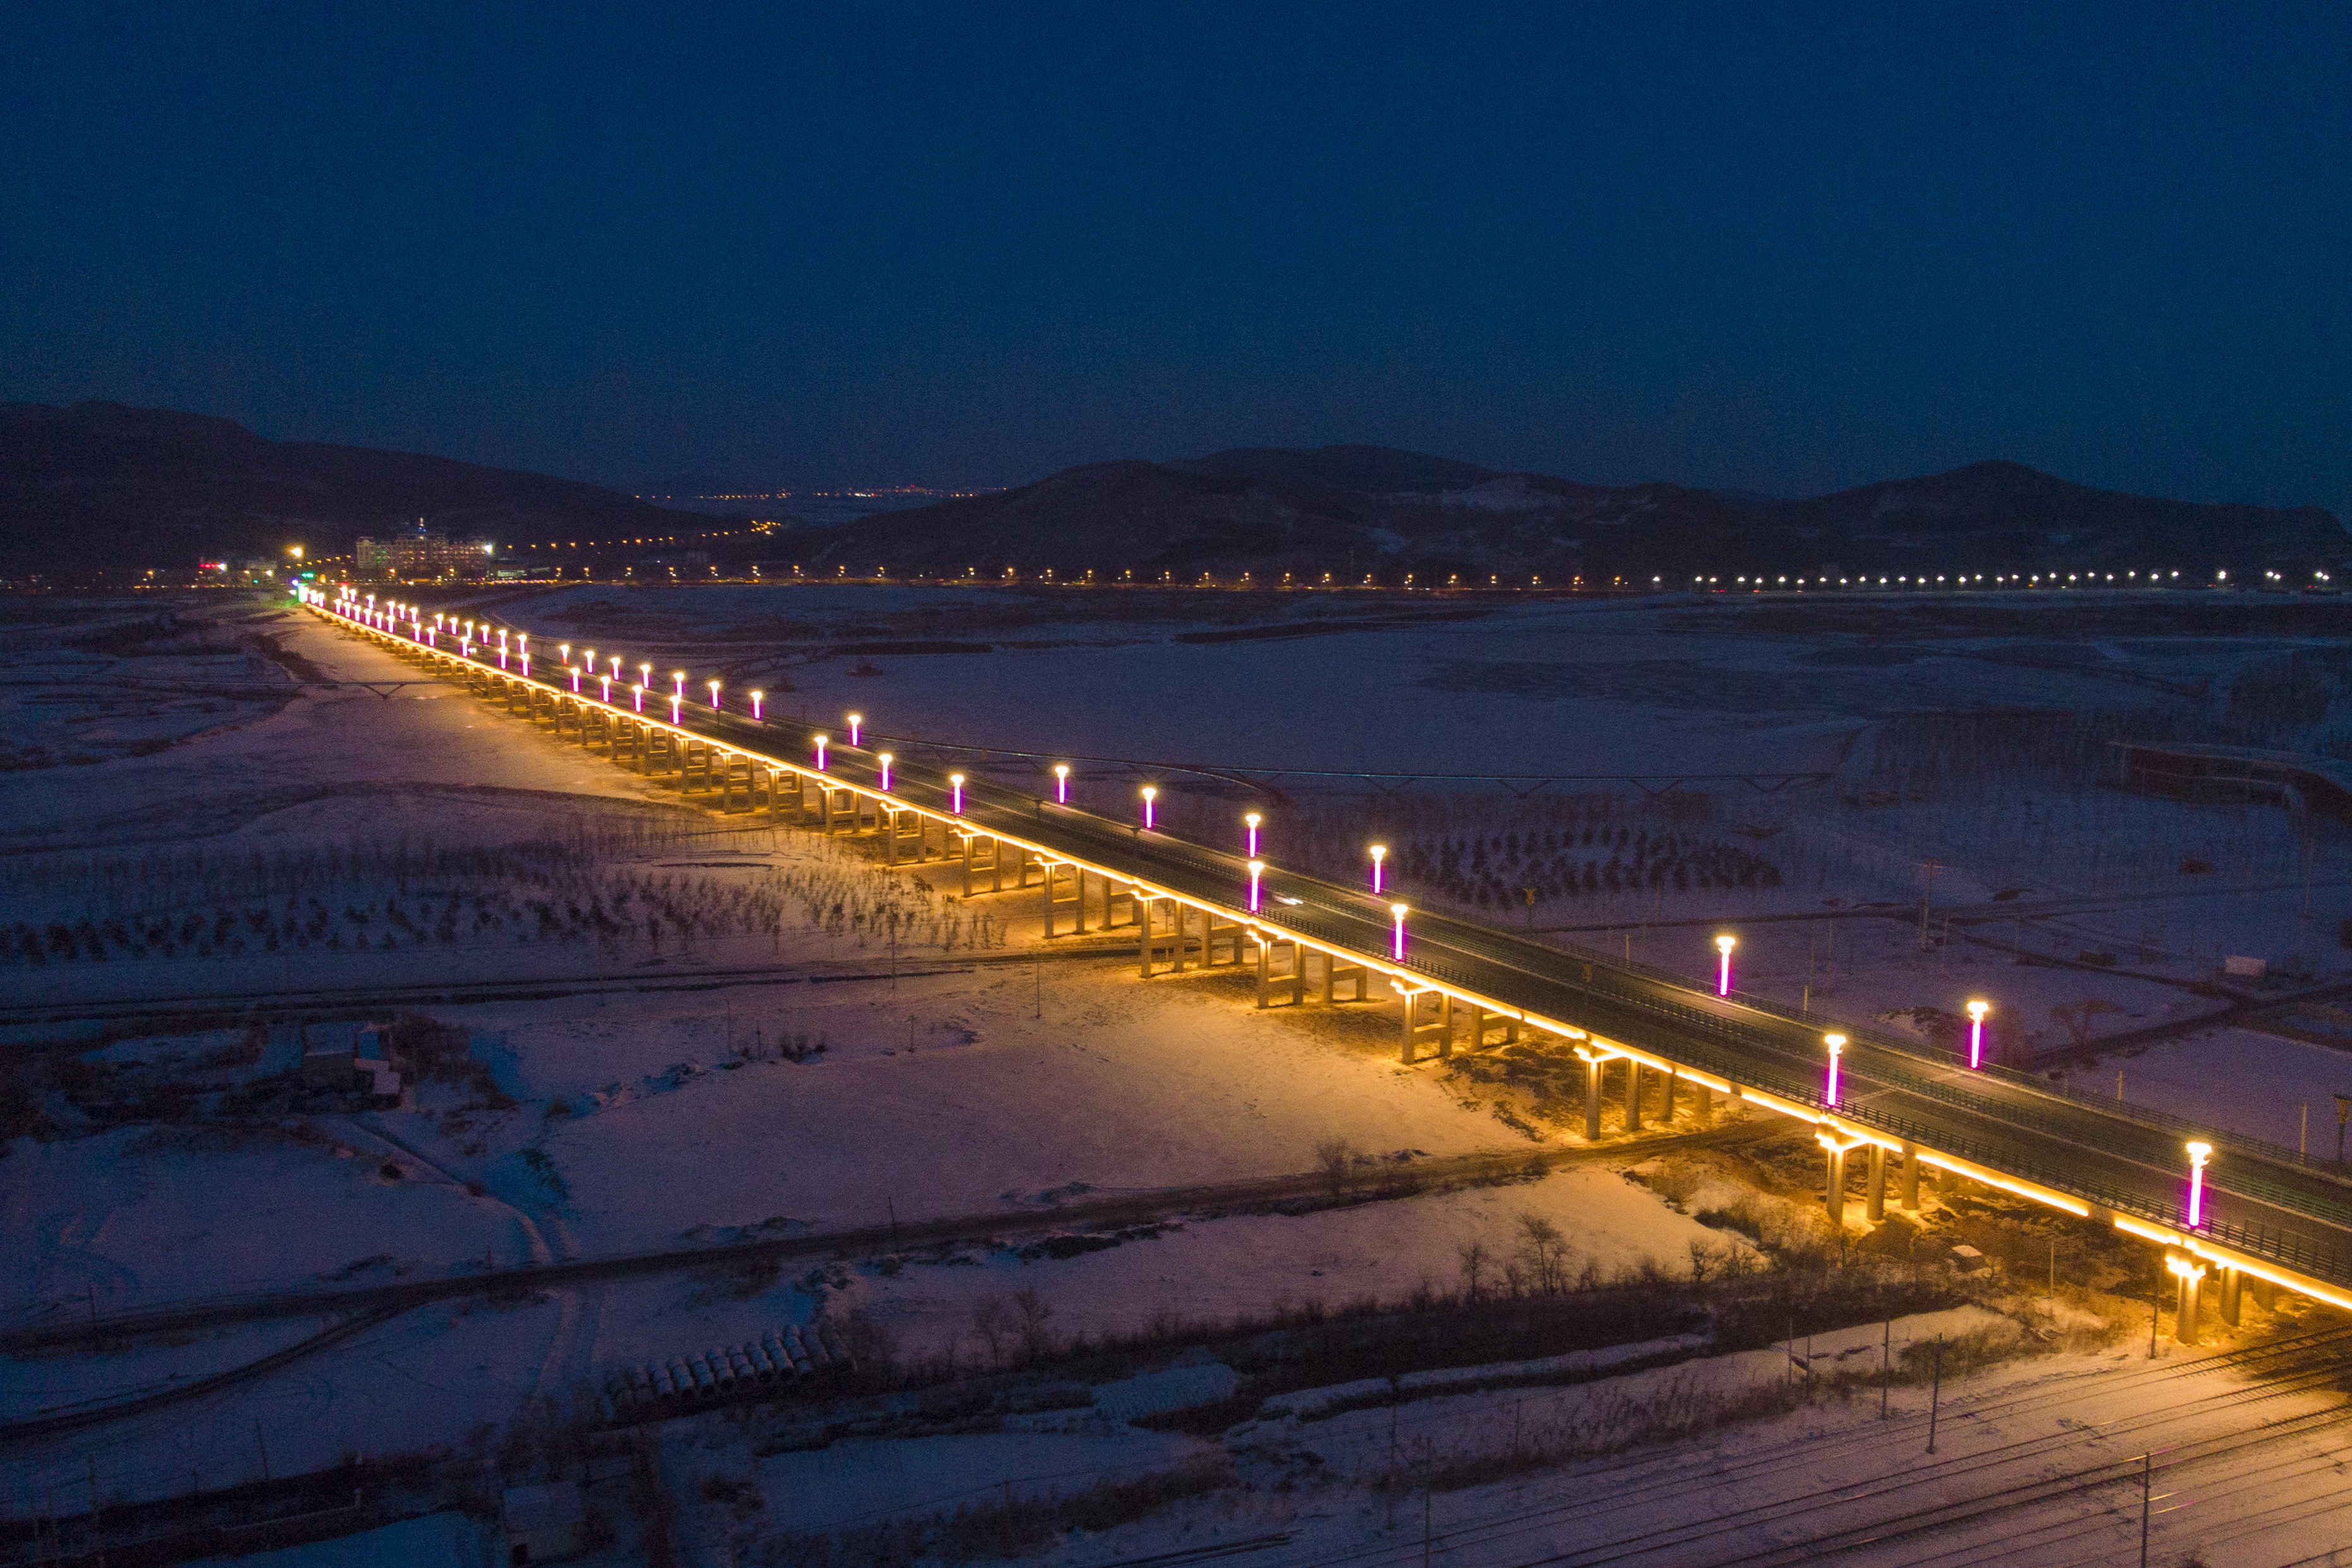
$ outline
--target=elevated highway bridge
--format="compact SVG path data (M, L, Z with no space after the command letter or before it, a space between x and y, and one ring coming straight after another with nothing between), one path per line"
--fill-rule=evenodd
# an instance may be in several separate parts
M2192 1338L2200 1290L2218 1289L2222 1317L2234 1322L2244 1281L2266 1282L2352 1311L2352 1184L2321 1162L2142 1108L2077 1098L2026 1075L1967 1068L1944 1053L1589 952L1565 951L1496 928L1417 910L1400 921L1383 897L1270 864L1255 879L1245 858L1067 805L1044 795L895 759L801 722L727 710L691 688L652 690L529 657L527 637L510 628L436 629L416 610L344 595L305 598L325 618L630 769L666 779L716 808L872 841L888 864L957 862L968 894L1022 893L1039 899L1046 936L1129 931L1145 976L1223 967L1255 974L1260 1006L1359 1000L1396 1008L1404 1061L1536 1036L1561 1041L1583 1062L1587 1138L1599 1139L1603 1098L1622 1096L1631 1126L1653 1105L1707 1116L1720 1097L1810 1123L1823 1152L1825 1203L1837 1224L1846 1224L1852 1175L1862 1180L1865 1218L1879 1221L1889 1202L1916 1210L1924 1172L1982 1183L2165 1247ZM2206 1160L2199 1202L2190 1198L2192 1147ZM1828 1037L1844 1040L1832 1079Z

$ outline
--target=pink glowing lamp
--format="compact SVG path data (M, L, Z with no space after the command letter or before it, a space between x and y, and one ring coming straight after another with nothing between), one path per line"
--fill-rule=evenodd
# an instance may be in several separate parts
M879 770L878 787L882 792L887 794L890 788L891 766L893 760L893 754L886 752L878 754Z
M2192 1229L2200 1227L2203 1223L2202 1205L2203 1171L2213 1148L2210 1144L2200 1141L2190 1141L2184 1145L2191 1162L2191 1173L2186 1225Z
M961 773L950 774L951 792L951 812L960 817L963 811L963 803L962 795L965 777Z
M712 679L708 682L711 707L716 710L720 708L719 691L721 683L716 679Z
M1728 933L1717 935L1714 940L1720 952L1718 981L1718 997L1727 997L1731 991L1731 954L1738 939Z
M1142 825L1145 830L1154 830L1156 826L1155 816L1156 787L1146 785L1140 791L1142 805Z
M754 689L750 693L752 708L752 716L756 721L761 720L762 714L763 694L760 689Z
M1393 919L1392 960L1401 963L1404 960L1406 948L1406 918L1409 912L1409 905L1397 901L1390 906Z
M1254 859L1259 855L1259 829L1262 819L1261 814L1253 812L1245 815L1247 846L1246 850L1248 856Z
M1253 913L1258 912L1261 906L1261 880L1264 866L1262 861L1253 859L1248 862L1249 882L1248 910Z
M1971 1019L1969 1047L1969 1066L1972 1070L1981 1068L1984 1018L1989 1011L1989 1004L1982 1000L1971 1000L1965 1006Z
M1830 1033L1823 1036L1829 1057L1826 1089L1824 1104L1833 1109L1839 1102L1841 1058L1847 1040L1843 1034Z
M859 745L862 722L862 714L853 712L845 715L849 729L849 743L854 749Z
M1070 770L1066 763L1056 763L1053 769L1056 782L1055 785L1057 805L1067 805L1068 776Z
M1383 862L1388 850L1384 845L1374 844L1369 847L1371 861L1370 889L1374 896L1380 895L1383 889Z

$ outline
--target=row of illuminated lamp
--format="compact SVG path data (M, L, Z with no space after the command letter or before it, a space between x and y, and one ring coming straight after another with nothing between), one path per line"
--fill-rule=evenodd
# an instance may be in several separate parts
M2188 1228L2197 1229L2203 1222L2203 1172L2214 1146L2200 1139L2184 1143L2191 1165L2187 1209ZM1832 1110L1840 1104L1841 1060L1849 1037L1833 1030L1822 1036L1827 1055L1826 1078L1822 1104ZM1970 1020L1969 1065L1971 1071L1982 1068L1983 1025L1991 1005L1981 999L1971 999L1964 1005ZM1725 932L1713 939L1719 953L1717 995L1726 998L1731 994L1731 956L1738 939Z
M387 633L404 634L431 647L444 632L455 638L463 656L471 660L478 643L488 657L493 636L501 669L510 655L520 661L520 674L529 679L528 634L516 633L509 650L508 630L440 613L429 627L424 623L421 609L344 588L331 606L338 613ZM1252 811L1244 815L1249 913L1261 913L1265 864L1260 857L1263 814ZM2188 1223L2192 1229L2201 1223L2203 1169L2212 1145L2200 1141L2186 1144L2192 1164ZM1843 1033L1829 1032L1822 1037L1828 1058L1823 1104L1832 1110L1839 1104L1841 1061L1848 1038ZM1965 1004L1970 1021L1969 1065L1972 1071L1982 1068L1983 1025L1991 1005L1979 998ZM1717 995L1727 998L1732 993L1732 957L1738 938L1722 932L1713 939L1718 953ZM1392 959L1404 961L1409 904L1391 902ZM594 649L583 649L583 659L603 689L603 700L610 706L610 688L624 665L621 656L612 655L613 675L604 676ZM1376 898L1384 892L1386 845L1369 846L1370 889ZM1139 790L1142 830L1157 831L1157 785L1145 784ZM826 773L831 736L819 732L812 737L814 768ZM894 753L877 752L877 789L889 795ZM1068 805L1069 763L1054 763L1056 805ZM571 644L558 644L574 694L581 692L582 666L572 661ZM670 698L673 723L681 718L687 673L678 670ZM962 816L964 773L950 773L951 814ZM862 749L863 714L846 713L849 747ZM652 666L640 664L644 681L631 689L635 710L640 712ZM305 586L295 591L309 602L326 606L327 595ZM708 680L711 708L721 709L721 682ZM761 692L751 691L753 720L761 719Z
M2113 573L2052 573L1995 574L1989 581L1985 574L1936 574L1933 585L1958 587L1985 584L2034 587L2084 584L2117 584L2117 575ZM1832 585L1828 575L1767 578L1761 575L1735 575L1735 586L1825 586ZM1928 586L1931 581L1927 575L1837 577L1835 586ZM2179 570L2167 573L2152 570L2144 574L2133 570L2122 574L2125 586L2145 585L2164 586L2182 576ZM1692 577L1694 586L1719 586L1720 577L1700 574ZM2265 580L2284 584L2286 576L2275 570L2265 570ZM2315 569L2312 574L2314 582L2332 583L2330 573ZM2225 569L2214 573L2215 583L2226 583L2231 575Z
M448 612L436 612L428 625L422 607L344 586L334 596L300 585L297 596L385 634L401 636L436 651L446 637L463 658L495 658L499 668L530 679L530 636ZM557 644L564 675L574 695L583 695L583 678L597 682L599 700L611 707L614 683L623 679L624 657L583 647L576 663L569 642ZM1265 865L1260 855L1261 814L1253 811L1244 816L1249 913L1262 911ZM1391 902L1391 952L1402 963L1405 953L1407 904ZM1139 791L1142 829L1156 832L1158 787L1148 784ZM641 681L626 688L634 712L643 713L654 668L647 662L637 665ZM667 695L673 725L683 721L687 671L673 671L673 691ZM894 753L876 752L877 787L884 795L891 793ZM811 736L814 771L826 773L832 737L823 731ZM1056 805L1068 805L1070 764L1057 762L1054 766ZM1382 892L1386 846L1370 846L1372 892ZM965 773L949 773L951 815L962 816ZM846 713L849 748L862 749L863 714ZM705 682L711 710L723 711L722 682L713 678ZM762 722L764 693L755 689L749 693L751 720ZM605 674L601 660L607 657L613 668Z

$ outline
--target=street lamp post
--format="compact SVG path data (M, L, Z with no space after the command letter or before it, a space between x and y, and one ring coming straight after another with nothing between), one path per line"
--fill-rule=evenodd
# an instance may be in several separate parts
M1717 935L1714 941L1720 953L1718 976L1718 997L1727 997L1731 990L1731 954L1738 940L1735 936L1727 933Z
M1383 889L1383 860L1388 851L1384 845L1375 844L1369 847L1371 863L1370 886L1372 894L1377 897Z
M1395 962L1402 963L1405 956L1406 943L1406 918L1409 912L1409 906L1402 901L1390 905L1393 920L1392 958Z
M1832 1109L1839 1103L1841 1058L1848 1038L1842 1034L1833 1032L1824 1035L1823 1038L1828 1053L1828 1066L1824 1103Z
M2188 1227L2194 1230L2203 1224L2202 1206L2203 1174L2206 1163L2212 1151L2211 1144L2200 1141L2189 1141L2184 1145L2191 1162L2191 1173L2187 1217Z
M1965 1005L1971 1020L1969 1066L1972 1070L1981 1068L1983 1022L1989 1009L1989 1004L1982 1000L1971 1000Z

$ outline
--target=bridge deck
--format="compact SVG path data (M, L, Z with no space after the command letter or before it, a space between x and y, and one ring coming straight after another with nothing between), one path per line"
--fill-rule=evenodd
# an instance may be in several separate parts
M675 724L497 667L488 654L468 659L318 605L331 621L505 695L522 686L685 743L711 744L770 769L1087 870L1371 969L1398 992L1436 991L1813 1123L1832 1138L1914 1151L1924 1161L2352 1310L2352 1187L2326 1172L2284 1162L2224 1132L2203 1133L2223 1152L2208 1173L2203 1222L2192 1232L2186 1222L2187 1161L2180 1127L2060 1094L2021 1075L1968 1070L1941 1054L1738 995L1720 999L1704 987L1597 953L1561 951L1502 930L1420 910L1412 914L1404 958L1392 956L1390 906L1364 890L1269 865L1260 913L1247 911L1244 858L1098 816L998 784L967 779L959 812L943 772L900 760L884 793L874 752L833 743L822 773L814 766L815 727L688 706ZM1826 1104L1824 1030L1847 1035L1837 1105Z

